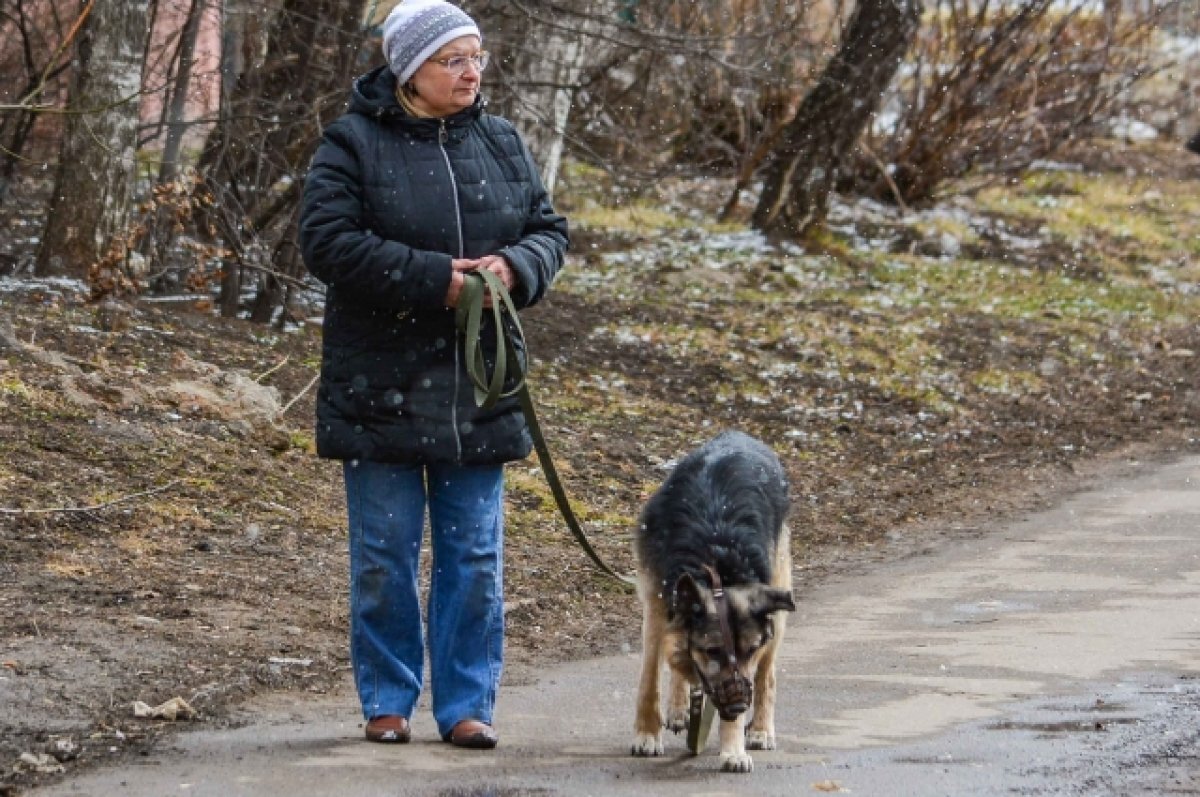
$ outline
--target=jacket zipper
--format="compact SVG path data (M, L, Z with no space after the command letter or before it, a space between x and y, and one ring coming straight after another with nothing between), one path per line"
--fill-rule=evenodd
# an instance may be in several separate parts
M465 258L464 249L461 209L457 195L457 184L449 157L445 147L448 137L448 133L444 118L440 123L438 138L439 147L445 163L450 182L455 212L456 227L458 242L458 259ZM460 376L459 347L454 340L455 364L454 389L451 407L451 417L458 461L462 461L462 444L457 417L457 410L460 387Z

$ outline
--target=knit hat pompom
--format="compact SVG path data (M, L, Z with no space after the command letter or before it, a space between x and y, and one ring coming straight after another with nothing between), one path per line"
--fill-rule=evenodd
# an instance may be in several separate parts
M420 67L445 44L466 35L473 35L483 40L475 21L459 7L443 0L402 0L389 14L383 25L382 46L384 56L401 85L405 84Z

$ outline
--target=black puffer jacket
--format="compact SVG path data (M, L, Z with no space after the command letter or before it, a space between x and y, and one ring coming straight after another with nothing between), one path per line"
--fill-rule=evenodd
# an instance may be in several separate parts
M503 254L518 276L512 297L518 309L535 304L544 294L562 265L568 241L566 220L553 210L531 157L510 122L482 112L482 103L446 119L417 119L404 112L394 98L395 78L384 66L356 79L349 110L326 129L305 183L299 238L306 267L327 286L321 382L317 402L317 449L321 457L404 463L433 462L496 464L526 457L532 443L516 398L504 399L486 412L477 409L456 336L454 311L443 304L451 278L451 259ZM494 351L494 341L485 341L485 351Z

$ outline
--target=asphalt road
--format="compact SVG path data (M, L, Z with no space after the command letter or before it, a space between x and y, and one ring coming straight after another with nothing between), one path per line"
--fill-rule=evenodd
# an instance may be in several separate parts
M739 775L718 772L715 731L705 755L688 756L681 738L669 737L665 757L639 760L629 756L638 652L548 669L533 683L505 688L497 715L501 746L493 752L459 751L437 740L427 713L418 711L413 744L397 747L366 744L350 692L302 704L258 703L247 708L245 726L235 730L189 732L134 766L93 772L36 792L47 795L347 795L413 795L501 797L568 795L791 795L843 793L892 797L942 795L1200 795L1200 457L1130 472L1043 512L922 550L826 581L804 592L789 626L781 662L776 751L754 753L755 772Z

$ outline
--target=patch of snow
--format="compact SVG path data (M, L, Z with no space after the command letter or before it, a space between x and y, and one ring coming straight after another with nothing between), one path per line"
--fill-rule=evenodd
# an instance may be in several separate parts
M1160 135L1155 128L1139 120L1124 117L1120 117L1111 121L1111 130L1114 136L1131 141L1148 141L1157 139Z
M17 278L11 277L0 277L0 293L12 293L31 292L39 290L55 293L70 293L86 295L90 292L86 283L78 279L62 277Z
M773 251L773 247L761 232L753 230L748 230L731 233L723 233L706 236L704 243L705 248L712 250L723 251L733 250L757 252L768 252Z
M1193 59L1200 55L1200 36L1192 35L1181 35L1163 31L1159 33L1157 44L1159 52L1163 55L1173 59L1184 60Z
M1030 167L1031 170L1036 170L1056 172L1083 172L1084 168L1082 164L1074 163L1068 163L1050 160L1037 159L1031 162Z
M897 132L900 120L899 114L888 110L877 115L872 125L872 130L877 134L883 136L892 136ZM895 173L895 164L887 164L887 169L889 174Z
M188 294L176 294L139 297L139 301L150 303L160 303L165 304L191 302L210 299L210 295L197 293L190 293Z

